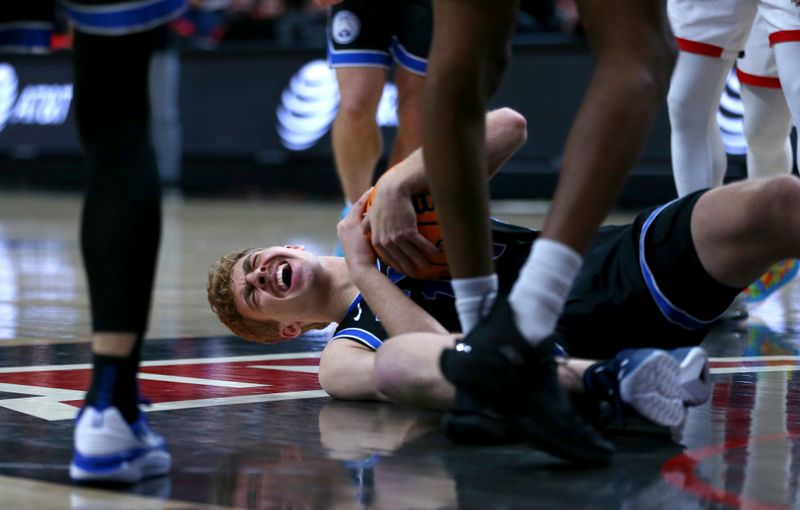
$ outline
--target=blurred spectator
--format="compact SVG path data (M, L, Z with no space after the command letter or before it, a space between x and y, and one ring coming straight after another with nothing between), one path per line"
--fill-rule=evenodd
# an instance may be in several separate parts
M173 23L173 27L185 40L184 45L193 48L212 49L226 43L256 43L285 48L325 48L326 8L313 0L190 0L189 9L183 17ZM580 30L579 21L575 0L521 0L517 29L519 33L556 32L571 34Z
M184 38L189 47L204 49L212 49L216 47L225 34L228 22L227 11L232 2L228 0L190 0L188 9L183 15L172 23L173 29Z

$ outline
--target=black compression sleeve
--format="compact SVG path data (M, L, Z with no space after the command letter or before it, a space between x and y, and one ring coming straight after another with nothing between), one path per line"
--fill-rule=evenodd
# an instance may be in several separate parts
M88 161L89 177L82 216L81 245L89 285L94 331L113 332L135 332L141 337L147 325L161 228L160 188L148 129L148 68L154 41L153 31L117 37L99 36L76 32L74 42L75 103L79 133Z

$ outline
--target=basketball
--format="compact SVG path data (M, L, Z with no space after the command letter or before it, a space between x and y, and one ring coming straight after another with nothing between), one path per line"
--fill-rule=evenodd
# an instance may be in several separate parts
M432 258L427 256L427 260L431 263L431 267L422 267L416 268L414 273L408 276L419 279L441 279L449 277L449 273L437 215L433 202L432 195L424 191L411 197L417 220L417 227L420 234L433 244L439 252L439 256ZM375 195L376 188L373 188L368 198L365 211L369 210ZM372 245L380 259L385 259L379 248Z

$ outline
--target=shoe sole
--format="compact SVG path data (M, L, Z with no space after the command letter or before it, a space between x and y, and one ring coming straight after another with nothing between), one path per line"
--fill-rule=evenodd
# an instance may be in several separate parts
M669 427L677 426L683 422L686 416L686 412L683 401L683 392L680 385L681 368L677 361L664 351L655 351L648 357L620 383L620 393L622 400L647 420L659 425Z
M707 352L700 348L694 346L680 363L680 384L683 391L683 400L685 405L692 406L700 405L704 403L709 399L712 385L711 386Z
M124 462L118 468L100 471L88 471L81 468L72 463L70 465L70 478L75 481L82 482L102 482L132 484L148 478L164 475L168 473L171 467L171 459L170 454L163 450L153 450L130 462Z

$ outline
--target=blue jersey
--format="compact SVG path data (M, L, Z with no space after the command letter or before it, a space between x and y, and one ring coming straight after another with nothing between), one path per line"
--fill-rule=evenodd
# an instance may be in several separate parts
M448 330L454 332L460 331L460 326L455 306L454 294L449 280L418 280L396 271L379 260L377 267L413 301L441 323ZM529 229L492 220L493 245L495 266L499 278L501 291L507 292L515 280L521 266L525 261L538 232ZM348 309L345 316L334 333L333 339L345 338L357 342L376 350L388 336L377 317L359 294Z

